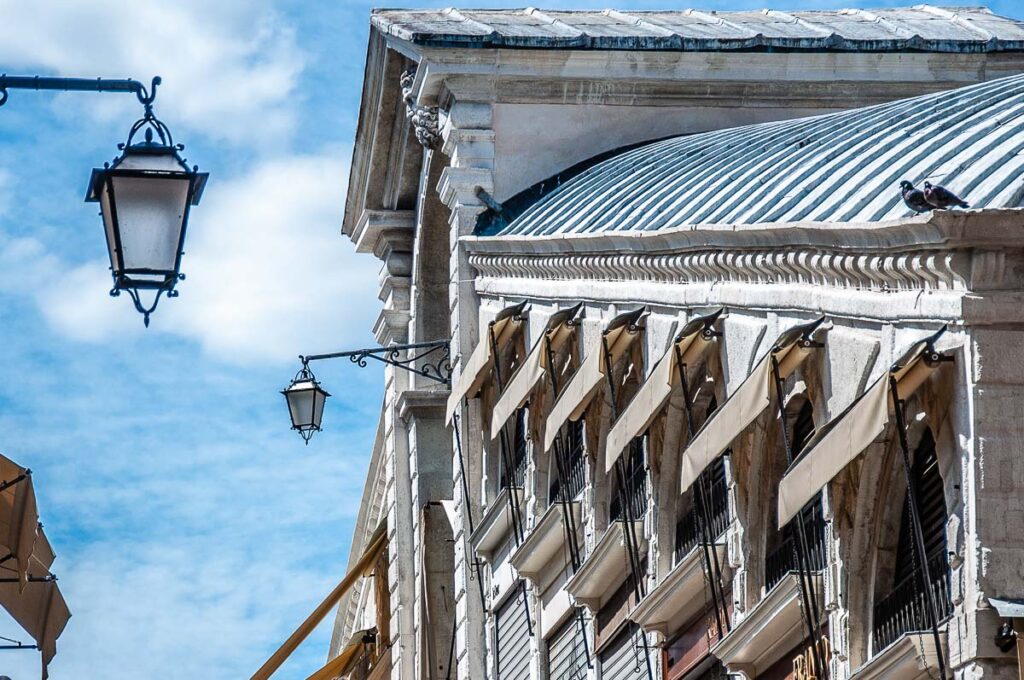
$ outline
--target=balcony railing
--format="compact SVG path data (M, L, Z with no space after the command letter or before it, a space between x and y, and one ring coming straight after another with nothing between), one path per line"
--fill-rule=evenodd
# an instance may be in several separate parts
M526 409L519 409L516 414L515 431L511 446L513 451L508 452L512 459L511 464L513 468L513 484L509 484L507 473L503 466L500 472L500 489L511 487L524 488L528 457Z
M891 593L875 604L873 614L873 650L876 655L906 633L926 631L930 629L929 617L927 611L927 600L921 587L919 574L916 570L898 583ZM936 606L940 623L951 615L953 609L950 597L948 561L945 552L932 557L928 563L931 580L930 587Z
M501 471L501 480L500 485L501 489L512 487L517 488L524 488L527 463L527 457L524 455L520 457L514 455L513 463L514 467L513 474L513 478L514 482L510 485L508 482L508 477L504 470Z
M569 450L565 462L568 469L564 471L568 478L564 485L555 475L550 488L549 498L552 505L564 499L569 500L575 499L584 488L586 483L586 476L585 472L586 460L583 448L582 422L570 422L562 438L563 443L569 444L561 448ZM567 492L565 496L562 495L563 485ZM557 470L557 467L553 466L553 470Z
M710 489L711 535L713 540L719 536L726 530L729 521L728 508L728 491L724 476L715 479ZM674 563L679 563L698 543L701 538L695 506L688 511L676 524Z
M781 544L766 557L766 586L769 591L781 581L786 574L800 570L795 548L796 534L798 524L796 518L782 529L783 539ZM820 500L816 500L802 511L806 538L805 543L808 549L807 562L810 570L815 571L824 569L826 561L825 530L824 521Z
M647 477L643 459L642 443L639 439L634 441L624 455L628 455L625 466L627 483L624 495L622 488L617 485L610 502L609 511L609 517L612 522L625 519L623 509L623 495L629 509L629 517L633 520L641 518L647 510Z

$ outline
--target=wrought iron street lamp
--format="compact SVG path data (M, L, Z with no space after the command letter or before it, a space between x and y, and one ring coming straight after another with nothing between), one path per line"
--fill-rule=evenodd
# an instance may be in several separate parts
M116 296L123 290L127 291L148 327L150 315L165 292L170 297L176 297L175 284L185 276L179 273L189 209L200 200L208 175L188 166L179 154L182 146L176 146L167 127L154 117L148 103L145 116L132 126L126 143L119 146L123 154L101 169L93 169L85 201L100 203L114 284L111 295ZM151 303L146 306L140 298L140 291L155 291ZM135 141L141 131L144 140Z
M289 385L282 393L286 399L292 423L292 429L298 431L300 435L307 444L314 433L321 431L321 421L326 398L332 396L322 388L308 367L308 362L304 359L302 368Z
M175 285L185 277L179 272L190 207L199 203L209 175L189 166L179 153L185 148L174 142L169 129L153 114L153 103L161 78L153 78L150 90L135 80L98 80L7 76L0 76L0 107L7 101L9 89L61 90L134 93L144 107L144 116L131 126L126 142L118 146L122 153L110 163L92 171L86 195L86 202L98 202L104 226L113 281L112 297L126 290L147 326L161 296L176 297ZM148 300L142 300L143 291L153 296Z
M313 434L320 431L325 400L331 395L321 387L309 367L311 361L341 358L346 358L360 367L368 366L367 359L372 359L415 374L427 379L446 385L450 384L452 369L449 360L449 344L447 340L440 340L402 345L395 345L316 355L300 356L302 367L290 384L282 393L286 399L292 424L292 429L298 431L307 445Z

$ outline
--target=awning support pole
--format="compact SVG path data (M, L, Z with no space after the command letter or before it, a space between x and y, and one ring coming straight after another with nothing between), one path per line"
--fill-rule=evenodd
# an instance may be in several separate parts
M26 580L30 583L42 583L55 582L58 580L56 576L52 574L43 577L33 576L28 576ZM0 578L0 583L18 583L22 580L16 577L10 578Z
M567 471L569 464L563 448L563 437L561 433L554 439L554 454L560 492L560 503L563 529L570 552L570 559L573 575L577 572L582 562L581 552L576 531L575 513L572 508L572 500L568 496L569 475ZM559 393L558 378L554 362L554 356L549 338L545 337L541 341L545 343L544 348L552 390L552 398L556 400ZM579 630L588 669L593 668L587 640L584 616L581 608L575 606L575 617ZM566 449L571 451L572 445L571 436L567 435Z
M824 679L828 678L828 670L821 655L823 651L819 646L820 609L818 609L810 567L808 561L807 538L802 508L796 515L797 524L794 548L797 556L801 596L812 656L817 671L816 675ZM791 466L794 455L787 428L784 398L784 384L780 374L778 361L773 354L771 360L772 372L775 385L780 426L787 462ZM799 342L807 346L813 346L808 338L802 338Z
M716 548L714 542L716 538L713 534L711 514L708 497L705 493L705 481L703 472L697 478L694 488L694 500L700 533L704 570L709 582L717 630L719 638L731 629L724 593L721 571ZM693 441L696 431L692 399L688 386L687 368L683 360L677 344L674 351L682 391L687 424L688 440Z
M629 559L636 600L638 603L644 596L643 576L640 572L640 559L637 539L629 501L632 497L631 479L626 474L624 455L620 455L616 462L616 471L619 478L618 490L623 514L623 533ZM609 391L612 421L619 417L612 359L605 332L601 334L601 347L605 361L605 375ZM634 631L639 633L641 638L648 680L654 680L654 675L650 660L650 652L646 634L640 626L634 623ZM636 442L634 438L628 448L630 457Z
M515 543L517 547L524 541L525 535L515 478L516 471L514 463L511 459L511 449L509 441L508 426L507 422L502 425L499 444L500 454L503 464L508 485L507 490L508 494L507 499L512 524ZM493 369L498 393L503 392L504 386L501 371L499 349L492 323L488 328L488 336L491 347L494 365ZM533 626L529 606L528 594L524 580L519 581L523 605L529 636L533 637ZM515 421L519 420L517 411Z
M570 552L571 565L574 574L578 569L582 561L575 529L576 523L571 501L568 497L568 487L569 479L567 453L572 451L571 435L566 437L567 441L564 449L561 432L554 441L554 450L551 454L555 457L556 471L558 478L559 488L562 492L559 499L562 512L563 527ZM545 337L541 341L545 343L544 347L552 389L553 399L557 398L559 391L558 378L555 371L554 358L549 339Z
M469 543L468 537L473 534L475 529L472 514L472 503L470 495L464 458L460 435L460 424L457 412L453 417L453 425L463 493L463 502L469 527L469 532L464 534L466 545L466 554L471 557L479 589L480 603L486 614L487 601L483 584L480 559Z
M938 615L934 594L931 589L931 576L927 558L923 530L919 514L918 491L913 475L909 447L906 434L905 403L900 397L896 378L890 375L889 386L894 408L898 439L901 451L901 458L906 478L912 530L914 538L912 551L922 585L930 627L934 640L941 679L946 680L947 673L938 625Z
M387 548L387 531L383 530L375 533L373 542L366 549L361 557L340 582L268 660L252 675L252 680L266 680L272 676L302 642L338 603L353 584L364 575L366 570L378 556L378 551Z
M511 458L512 454L508 430L508 421L502 425L499 435L499 443L501 463L504 470L508 486L508 500L510 516L517 547L525 537L518 497L516 493L515 464ZM493 370L498 394L500 395L504 388L500 362L499 348L492 324L488 328L488 340L490 344L493 358ZM517 409L515 418L517 421L519 412Z
M28 478L31 474L31 470L27 469L25 471L16 477L10 480L0 483L0 492L6 491L9 488L23 481Z

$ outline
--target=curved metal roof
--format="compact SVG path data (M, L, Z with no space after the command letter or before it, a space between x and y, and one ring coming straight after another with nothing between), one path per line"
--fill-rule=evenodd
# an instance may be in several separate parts
M906 178L919 186L926 180L946 186L977 208L1019 207L1024 197L1024 74L967 87L860 109L794 120L768 123L678 137L649 144L597 164L545 195L505 227L485 235L496 236L663 230L700 224L732 224L878 221L912 214L900 198L899 182Z
M716 12L691 9L675 11L580 11L521 9L374 10L371 22L381 32L424 46L459 48L601 49L701 51L769 49L826 50L919 50L943 52L982 52L1024 49L1024 22L996 15L983 7L944 7L918 5L908 8L827 10L784 12L773 10Z

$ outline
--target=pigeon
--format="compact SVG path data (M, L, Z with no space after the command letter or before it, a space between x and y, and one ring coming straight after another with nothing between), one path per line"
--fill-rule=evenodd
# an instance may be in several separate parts
M929 182L924 182L924 195L925 199L931 206L941 209L945 209L956 206L964 208L969 208L969 204L958 197L948 190L941 186L933 185Z
M915 188L911 182L905 180L900 183L902 197L905 204L912 210L917 213L922 213L932 210L933 206L928 203L923 192L919 189Z

